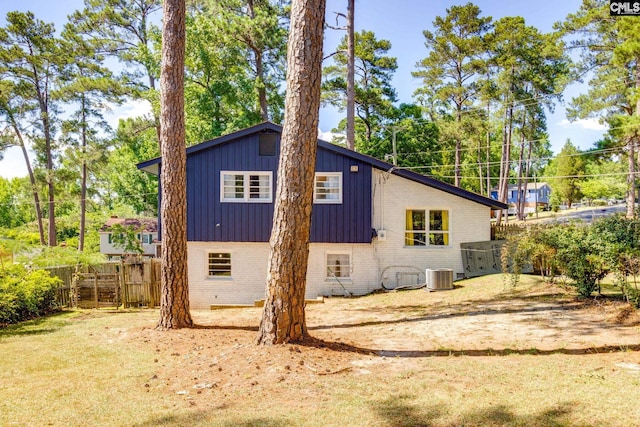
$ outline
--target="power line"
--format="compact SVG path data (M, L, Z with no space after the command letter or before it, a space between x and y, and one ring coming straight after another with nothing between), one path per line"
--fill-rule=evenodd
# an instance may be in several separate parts
M444 150L430 151L425 151L405 153L398 153L398 156L420 155L427 154L454 153L457 151L454 149L442 149ZM502 145L497 143L489 146L485 145L477 147L469 147L461 148L460 151L477 151L500 147ZM609 128L608 130L616 130L629 128L636 127L640 128L640 124L630 124L621 126ZM517 141L516 142L520 144L525 144L543 141L547 140L547 138L540 138L540 139ZM581 152L586 155L595 153L601 150L590 150ZM611 151L617 151L624 147L614 148L608 149Z
M627 176L629 172L619 172L615 173L592 174L578 175L549 176L524 176L520 178L523 180L528 180L529 183L536 181L539 183L543 180L563 179L582 178L596 178L612 176ZM486 176L481 178L477 175L470 176L460 176L461 179L469 179L474 180L481 179L486 180ZM440 176L436 177L439 178L454 179L455 176ZM516 177L510 177L510 179L516 179ZM496 180L499 177L495 177Z

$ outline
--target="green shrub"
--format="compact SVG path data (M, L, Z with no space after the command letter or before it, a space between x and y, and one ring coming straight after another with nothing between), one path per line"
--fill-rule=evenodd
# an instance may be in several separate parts
M640 291L638 287L638 282L640 278L640 221L636 218L627 218L623 215L616 215L603 218L593 223L593 233L599 237L605 243L602 255L613 268L616 278L616 285L620 287L621 291L628 301L638 307L640 306Z
M577 223L528 227L527 231L509 239L503 250L503 256L516 261L512 270L507 270L503 265L503 271L511 271L516 276L519 272L518 267L529 263L544 276L553 279L555 274L562 274L571 279L579 294L584 297L588 297L599 288L599 283L609 271L616 274L616 283L629 302L640 307L640 220L633 218L627 218L622 215L615 215L596 220L592 225ZM511 277L514 286L517 282L517 277Z
M62 283L59 278L50 276L48 272L41 270L28 270L21 265L15 264L0 271L0 323L13 323L43 315L54 310L56 306L55 292Z
M583 297L587 297L597 290L599 282L609 272L610 266L606 257L605 244L589 225L575 223L567 224L532 227L525 233L520 234L506 245L512 252L511 257L515 259L525 258L518 265L523 265L528 262L545 277L551 278L557 273L562 274L571 279L579 295ZM511 279L514 284L518 280ZM512 273L518 274L519 270Z

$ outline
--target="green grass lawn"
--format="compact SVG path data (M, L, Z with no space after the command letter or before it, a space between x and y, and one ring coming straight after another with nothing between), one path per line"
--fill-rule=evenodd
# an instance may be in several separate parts
M154 310L122 311L69 311L0 330L0 426L159 426L262 426L633 426L640 421L640 371L634 368L640 363L638 351L619 351L603 354L521 354L486 356L390 357L347 353L334 350L296 346L254 347L255 331L248 327L221 328L227 334L223 341L216 328L162 332L153 330L159 313ZM503 284L488 285L486 278L465 281L458 294L450 293L453 302L472 301L476 298L506 298ZM385 299L398 306L422 294L400 293L368 296L364 299L345 300L344 304L375 304ZM324 363L347 368L322 375L317 367ZM214 385L197 390L190 385L209 381ZM228 319L234 312L214 314ZM527 279L515 294L529 286Z

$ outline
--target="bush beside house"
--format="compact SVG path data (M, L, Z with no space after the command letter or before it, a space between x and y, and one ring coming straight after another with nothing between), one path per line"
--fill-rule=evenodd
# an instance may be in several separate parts
M558 276L564 276L570 279L581 297L588 297L598 290L600 281L611 272L615 275L615 284L619 287L627 300L635 305L640 307L640 291L638 287L640 276L640 220L616 215L595 220L592 225L579 223L546 225L529 227L526 232L509 239L503 250L503 260L510 259L517 260L513 269L512 281L516 284L519 266L529 263L544 276L551 280ZM502 271L509 271L505 265Z
M14 323L46 314L56 309L56 289L63 284L59 278L50 276L48 272L41 270L29 270L20 264L15 264L0 270L0 324Z

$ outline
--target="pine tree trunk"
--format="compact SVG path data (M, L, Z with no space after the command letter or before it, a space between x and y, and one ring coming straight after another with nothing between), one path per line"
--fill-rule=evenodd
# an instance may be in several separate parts
M313 190L316 158L320 97L322 53L325 0L293 0L287 58L287 85L285 115L281 143L281 150L277 180L273 226L270 242L270 254L268 262L267 295L257 339L258 344L268 345L303 340L307 335L305 316L305 296Z
M263 56L263 52L249 37L247 41L254 56L257 83L258 101L260 110L260 114L263 121L269 121L268 102L265 81L265 74ZM255 19L254 0L247 0L247 9L248 15L251 19Z
M44 104L41 103L43 121L42 122L44 130L45 144L46 169L47 175L46 179L48 191L48 217L49 221L48 226L48 246L52 247L57 246L57 239L55 213L55 187L54 180L53 157L53 148L50 124L46 107L42 107Z
M79 236L78 251L83 252L85 239L86 215L87 176L88 171L86 154L87 148L87 128L85 97L83 96L81 100L82 122L82 133L81 137L82 141L81 148L82 157L81 172L80 212Z
M455 136L455 147L454 174L454 187L460 187L461 183L461 156L462 142L459 136ZM462 104L457 102L457 110L456 121L457 127L456 132L457 134L460 130L462 119L461 115L462 111Z
M517 182L518 186L517 189L518 193L517 204L517 215L519 220L524 220L525 216L524 214L524 210L526 202L526 197L527 193L526 188L526 183L522 181L524 180L523 171L524 159L524 155L526 140L526 134L525 130L526 124L526 111L523 111L523 121L521 131L521 141L518 162L518 175Z
M18 139L28 173L30 185L34 202L34 206L36 214L36 218L38 227L40 244L44 246L45 244L43 217L40 199L33 170L31 164L28 153L22 134L16 122L7 105L6 111L10 113L8 116L10 124L14 131Z
M636 193L635 182L636 184L635 175L636 174L635 167L635 142L633 138L629 137L628 141L629 151L629 159L628 161L629 169L627 177L627 197L626 216L633 219L635 211L635 203Z
M487 104L487 118L488 126L487 130L486 139L486 156L485 160L486 164L486 181L487 197L491 197L491 179L490 160L491 138L489 130L490 122L491 118L490 109L490 101Z
M483 195L485 194L484 187L484 177L482 160L481 156L482 152L482 140L478 138L478 149L476 153L476 160L478 165L479 187L479 194Z
M189 300L187 266L186 207L186 154L184 104L185 7L185 0L165 0L163 15L163 36L160 87L161 110L160 114L161 132L161 153L162 157L161 172L162 196L161 212L162 238L161 255L162 259L161 278L161 299L159 329L170 329L194 326L189 309Z
M633 218L635 215L635 209L636 187L637 182L636 177L636 170L640 168L640 148L638 154L638 168L635 166L631 167L631 162L630 160L629 180L631 184L630 194L627 200L627 212L626 214L628 218ZM640 91L640 57L636 58L635 81L635 88ZM630 156L632 156L633 148L634 144L637 148L640 141L640 139L636 134L630 138L629 144L631 148ZM640 117L640 98L638 98L636 102L635 115Z
M354 22L355 0L348 0L347 23L347 88L346 92L347 98L347 107L346 116L347 114L346 132L347 148L351 150L355 150L355 45Z
M506 203L508 198L508 183L510 166L511 144L512 121L513 113L513 107L508 107L505 112L505 122L503 126L503 138L501 156L498 189L498 201ZM497 218L496 224L500 226L504 210L503 210ZM506 216L508 219L508 210Z

